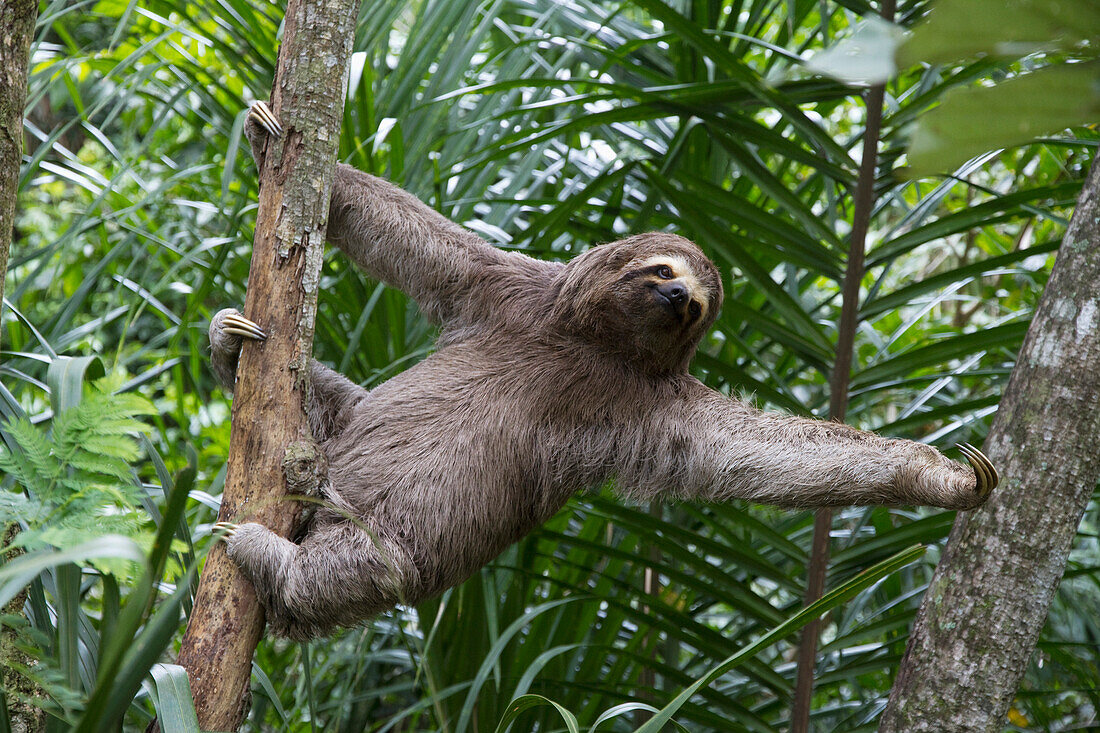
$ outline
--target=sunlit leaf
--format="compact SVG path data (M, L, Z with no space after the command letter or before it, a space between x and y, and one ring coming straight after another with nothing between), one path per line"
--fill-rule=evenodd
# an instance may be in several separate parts
M1056 133L1070 127L1092 123L1100 118L1100 62L1050 67L1002 82L994 86L952 90L941 105L920 119L909 150L910 176L921 176L946 171L974 156L994 149L1027 143L1043 135Z

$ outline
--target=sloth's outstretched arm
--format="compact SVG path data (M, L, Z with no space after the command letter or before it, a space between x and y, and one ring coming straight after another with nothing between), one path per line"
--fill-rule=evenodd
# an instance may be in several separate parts
M546 279L538 276L553 265L495 248L470 231L454 223L408 193L387 181L338 163L330 207L328 239L369 275L401 290L417 301L425 315L434 322L461 326L479 320L492 310L493 303L507 297L511 291L531 293L531 284ZM257 162L262 161L268 136L282 133L267 107L258 101L250 111L245 130Z
M736 498L788 507L815 507L845 505L927 505L953 509L972 509L983 503L998 481L996 471L980 452L962 448L973 469L950 460L930 446L906 440L885 438L836 423L767 413L700 387L694 397L654 412L654 424L645 429L650 469L634 477L621 476L625 486L638 486L637 494L652 497L665 492L687 499L718 501ZM634 464L644 468L645 460Z

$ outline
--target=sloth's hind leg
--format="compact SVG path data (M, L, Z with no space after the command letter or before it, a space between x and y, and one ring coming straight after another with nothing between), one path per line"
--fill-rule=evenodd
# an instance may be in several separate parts
M417 573L407 555L398 547L375 538L373 534L352 521L342 520L331 523L318 522L299 546L258 524L228 525L227 548L230 557L251 581L265 609L269 627L275 634L296 640L306 640L327 634L338 626L348 626L402 602L402 590L415 581Z

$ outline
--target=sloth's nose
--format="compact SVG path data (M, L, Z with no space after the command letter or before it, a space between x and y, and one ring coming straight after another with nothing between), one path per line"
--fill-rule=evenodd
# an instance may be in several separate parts
M680 307L687 301L688 295L687 289L683 284L673 281L674 282L663 283L657 286L658 292L669 300L675 306Z

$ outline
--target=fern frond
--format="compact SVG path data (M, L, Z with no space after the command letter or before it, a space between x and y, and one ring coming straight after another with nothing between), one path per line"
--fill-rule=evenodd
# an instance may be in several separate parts
M145 423L128 416L112 416L94 415L90 421L89 431L101 436L117 436L141 434L148 431L148 427Z
M120 481L129 481L131 476L131 469L129 463L116 456L93 453L81 450L76 452L70 457L69 465L75 469L89 473L112 477Z
M141 455L137 442L128 436L93 434L83 435L80 446L82 451L116 458L126 462L133 462Z
M150 402L140 396L112 393L121 382L114 377L86 390L81 403L52 417L49 433L25 420L10 421L6 427L13 449L0 450L0 469L12 475L26 493L0 492L0 522L23 521L27 527L11 544L31 550L49 546L65 549L110 533L139 539L149 534L150 519L140 508L141 492L135 481L132 464L142 455L137 441L131 436L148 431L148 426L137 417L154 411ZM123 561L100 568L106 572L123 573L130 567Z
M61 500L53 502L55 506L66 503L70 503L79 499L86 494L95 493L97 485L103 480L99 477L81 472L71 472L57 479L57 488L56 493Z
M154 405L146 398L139 394L130 392L119 393L113 389L107 389L101 388L105 380L98 380L82 402L82 405L88 404L105 411L107 416L113 417L151 415L157 413Z
M136 393L121 393L110 395L110 400L112 404L116 406L120 413L133 417L158 414L152 402L143 396ZM140 426L139 430L144 431L148 427L143 423L138 423Z
M0 491L0 529L18 520L33 522L41 507L40 503L32 500L22 493L11 491Z
M19 446L19 450L13 451L7 448L0 450L0 468L9 473L30 492L36 495L45 493L49 485L61 472L61 468L54 454L53 447L40 430L23 417L7 421L4 428Z

